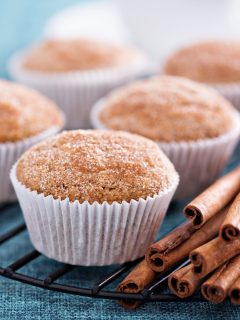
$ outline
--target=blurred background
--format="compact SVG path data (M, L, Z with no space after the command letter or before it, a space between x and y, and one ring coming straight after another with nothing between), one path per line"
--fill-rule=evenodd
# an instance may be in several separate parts
M27 0L1 0L0 5L0 77L7 77L7 60L12 53L33 43L44 37L52 38L61 37L65 38L83 36L107 40L119 43L131 42L145 50L151 58L153 66L159 65L166 55L181 45L205 39L233 39L240 38L240 0L234 0L134 0L43 0L39 1Z

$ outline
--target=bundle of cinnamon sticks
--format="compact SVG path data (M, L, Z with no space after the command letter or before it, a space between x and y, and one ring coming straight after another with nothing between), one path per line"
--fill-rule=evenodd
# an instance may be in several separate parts
M195 291L200 289L203 296L208 300L217 303L222 302L229 296L233 304L240 304L240 167L239 167L219 179L184 208L184 214L190 220L179 227L157 242L151 245L147 251L144 260L132 270L128 276L117 286L117 291L129 293L139 293L158 277L174 266L189 258L191 262L186 266L177 270L168 277L168 285L170 290L176 295L181 298L185 298L193 295ZM127 301L123 300L120 302L124 307L134 309L141 303L137 301Z

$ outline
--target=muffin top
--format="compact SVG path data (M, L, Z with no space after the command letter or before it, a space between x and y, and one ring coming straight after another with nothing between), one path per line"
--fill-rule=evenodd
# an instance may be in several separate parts
M229 131L233 128L235 122L236 112L229 102L227 101L214 90L205 86L183 78L168 76L160 76L137 82L117 90L108 96L104 104L99 115L101 122L108 128L118 130L123 130L139 134L156 141L166 142L193 141L201 139L212 138L216 137Z
M49 73L87 70L98 69L102 69L123 66L133 63L137 56L141 54L133 49L125 47L119 47L112 44L90 40L82 39L78 39L76 40L51 40L43 42L31 50L27 54L23 63L23 67L28 70Z
M169 58L166 63L164 69L164 73L172 75L183 76L197 81L214 84L223 83L231 83L240 81L240 41L218 41L213 42L207 42L195 44L178 51Z
M33 90L17 84L7 81L0 80L0 143L9 142L15 142L38 134L54 126L62 127L64 122L62 114L56 105L51 101Z
M109 203L116 201L120 202L125 201L153 196L171 186L176 182L177 175L172 164L155 143L145 138L120 131L77 130L75 131L67 131L36 145L27 151L20 159L17 166L17 178L23 185L46 196L51 195L55 198L64 199L68 197L71 201L77 200L81 203L85 201L92 203L96 201L100 203L106 201Z

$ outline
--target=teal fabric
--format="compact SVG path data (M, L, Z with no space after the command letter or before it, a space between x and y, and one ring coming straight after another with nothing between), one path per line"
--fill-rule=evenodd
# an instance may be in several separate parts
M136 311L125 311L114 301L88 298L63 294L40 289L16 282L0 277L0 319L19 319L33 320L78 319L176 319L236 319L240 317L240 309L227 303L215 305L206 302L200 303L149 303L142 306ZM80 2L76 0L42 0L38 1L28 0L0 0L0 77L7 77L6 62L10 54L16 50L23 47L36 40L40 37L44 23L51 14L67 5ZM23 233L7 242L4 246L0 246L0 265L7 266L15 259L32 250L32 246L29 240L27 232ZM64 277L63 282L86 286L90 283L99 279L113 268L107 268L78 268ZM42 256L19 271L42 278L61 265ZM0 208L0 234L8 230L22 221L22 216L18 205L13 205L3 213ZM171 206L160 233L166 232L181 222L183 218L181 213L184 203L179 203ZM240 149L239 147L231 167L239 163Z
M126 311L114 301L74 296L45 290L33 287L0 277L0 319L29 319L38 320L47 319L51 320L58 319L147 319L200 319L237 319L240 315L240 308L233 306L228 302L218 305L214 305L207 302L197 303L182 302L176 303L147 303L134 311ZM59 282L86 287L100 280L105 275L113 270L114 266L101 268L91 267L92 268L80 267L63 277ZM0 265L5 266L10 264L16 259L31 251L33 248L29 240L27 232L24 232L0 247ZM61 264L53 261L41 256L18 271L43 279L50 273L57 269ZM0 212L0 219L1 233L8 230L12 227L18 225L22 220L22 216L18 205L14 205L2 213ZM184 203L173 203L168 213L160 233L163 234L183 221L183 217L181 213ZM111 290L116 287L117 283L113 283L110 287Z

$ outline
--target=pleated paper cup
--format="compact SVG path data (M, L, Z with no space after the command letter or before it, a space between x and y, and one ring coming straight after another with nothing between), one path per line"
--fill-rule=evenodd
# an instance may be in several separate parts
M227 99L234 105L234 107L240 111L240 81L239 83L219 84L212 85L215 89Z
M169 143L157 142L159 146L169 158L174 165L176 170L180 176L180 184L174 196L174 199L179 200L187 197L191 197L197 195L213 182L217 178L228 162L239 140L240 134L240 116L238 111L235 111L234 124L232 130L227 133L215 138L201 140L188 142L173 142ZM101 111L105 105L105 99L101 99L98 103L96 103L91 112L91 120L92 126L96 129L107 129L101 121L99 116Z
M54 100L63 111L66 116L66 125L68 129L76 129L81 128L86 129L90 127L89 114L90 110L94 103L113 89L126 83L127 83L140 76L146 71L148 63L146 59L141 55L137 56L133 63L132 63L127 66L97 70L69 72L54 74L47 74L30 71L23 68L23 60L26 53L22 53L16 54L10 59L8 67L11 76L17 81L34 88L45 95Z
M55 199L51 196L45 196L34 191L29 190L17 180L16 173L16 164L12 170L10 176L20 204L33 245L40 252L48 257L58 261L75 265L82 265L86 266L93 265L102 266L134 260L139 257L144 255L146 250L155 238L178 184L179 179L177 174L174 176L172 185L168 188L152 197L146 199L132 200L128 202L123 201L122 203L114 202L111 205L106 202L100 204L96 202L90 204L86 201L81 204L79 201L71 202L67 199L63 200Z
M14 164L23 153L32 146L37 143L59 132L61 128L57 127L52 127L47 130L37 135L20 141L14 142L0 143L0 203L9 202L16 200L16 195L10 181L9 174L11 169Z
M214 182L227 164L239 140L240 128L240 122L238 122L238 127L234 128L231 132L216 138L196 141L197 142L163 143L157 143L160 147L174 164L176 170L180 176L180 183L175 195L175 199L181 199L186 197L195 196L207 188L210 184Z

